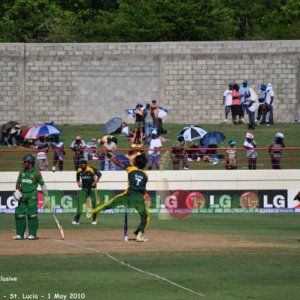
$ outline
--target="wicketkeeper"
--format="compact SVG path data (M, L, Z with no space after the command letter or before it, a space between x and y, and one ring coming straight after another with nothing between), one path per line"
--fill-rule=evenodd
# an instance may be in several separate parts
M34 167L35 159L32 155L25 155L24 159L23 157L24 168L19 174L16 185L16 190L14 193L14 198L19 202L15 212L16 234L13 238L17 240L22 240L26 238L25 234L26 228L26 224L28 221L28 227L29 233L28 240L37 240L38 220L38 193L37 189L39 184L42 187L43 193L46 197L48 194L47 189L45 183L41 174L39 170Z

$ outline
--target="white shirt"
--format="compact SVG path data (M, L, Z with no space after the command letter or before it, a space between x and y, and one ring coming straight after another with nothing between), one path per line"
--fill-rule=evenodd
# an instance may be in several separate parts
M267 91L265 102L268 104L271 104L271 97L274 97L274 91L272 87L268 87L267 89L268 93ZM273 103L272 104L273 106Z
M159 155L160 153L160 151L156 150L153 149L156 148L161 148L162 146L161 140L158 138L154 138L156 139L151 139L148 152L148 155Z
M223 95L225 97L225 101L224 102L225 106L231 106L232 104L232 90L227 89L227 91L226 89Z

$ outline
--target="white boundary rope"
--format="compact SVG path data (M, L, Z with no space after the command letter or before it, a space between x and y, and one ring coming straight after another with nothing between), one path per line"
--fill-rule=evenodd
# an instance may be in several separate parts
M133 266L121 260L120 260L109 253L107 253L103 251L91 248L62 240L58 240L54 240L68 245L87 250L92 252L104 254L105 255L116 262L124 266L134 270L141 273L146 274L150 276L166 282L190 293L203 297L205 296L204 294L200 293L188 288L178 284L166 278L156 274L148 272Z

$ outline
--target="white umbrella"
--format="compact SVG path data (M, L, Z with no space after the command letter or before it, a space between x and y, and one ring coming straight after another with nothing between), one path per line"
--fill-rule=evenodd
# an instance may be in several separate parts
M183 136L185 141L191 141L202 138L207 132L202 128L198 126L192 125L191 125L187 127L184 127L178 135L179 136Z

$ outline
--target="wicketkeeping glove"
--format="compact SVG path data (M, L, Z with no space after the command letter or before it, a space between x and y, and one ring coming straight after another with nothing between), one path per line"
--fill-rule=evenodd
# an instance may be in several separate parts
M22 194L20 190L16 190L13 194L13 196L16 201L20 201L21 197L22 199Z

